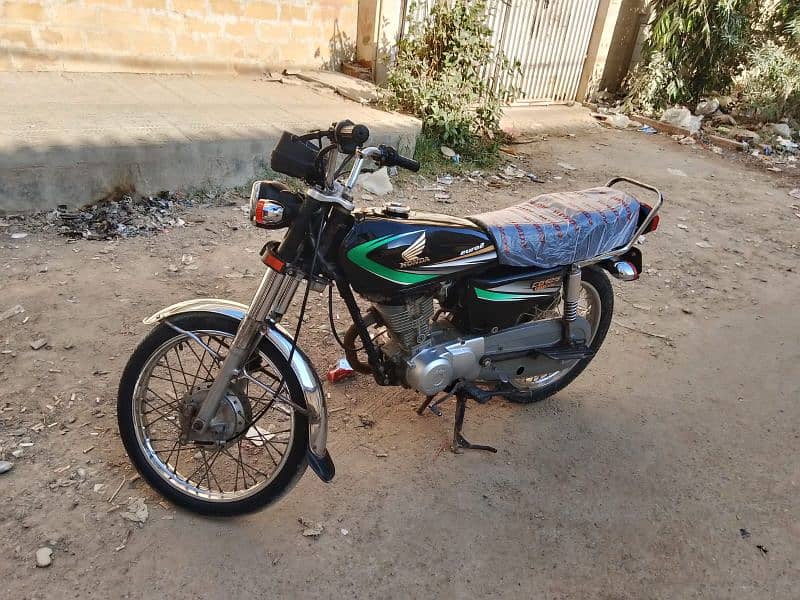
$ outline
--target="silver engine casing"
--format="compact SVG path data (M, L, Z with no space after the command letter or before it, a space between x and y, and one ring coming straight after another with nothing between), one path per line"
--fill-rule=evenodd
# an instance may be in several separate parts
M452 338L444 342L419 349L405 361L405 381L408 386L425 395L433 395L441 391L456 380L481 381L509 381L520 376L528 377L558 371L574 361L555 360L533 352L537 348L557 345L563 337L563 321L558 318L531 322L509 328L492 335L467 338ZM591 336L591 325L583 317L578 317L570 329L575 340L589 340ZM437 333L453 335L458 333L454 330L443 330ZM515 354L521 354L516 358L507 358Z

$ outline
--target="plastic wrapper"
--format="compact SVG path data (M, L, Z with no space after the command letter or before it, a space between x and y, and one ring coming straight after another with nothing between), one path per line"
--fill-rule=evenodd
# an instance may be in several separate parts
M548 268L580 262L624 246L632 239L637 227L640 206L637 199L621 190L605 187L599 187L575 192L544 194L517 205L496 211L475 215L472 219L487 229L496 244L499 263L503 265Z

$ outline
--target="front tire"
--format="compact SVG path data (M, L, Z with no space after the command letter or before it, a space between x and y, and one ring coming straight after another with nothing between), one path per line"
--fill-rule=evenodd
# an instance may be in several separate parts
M593 308L597 310L590 347L597 354L606 336L612 320L614 299L613 288L605 272L598 267L586 267L581 270L582 282L582 297L585 293L589 301L600 305ZM568 385L586 368L593 358L594 353L591 357L579 360L561 371L547 375L531 382L514 380L510 384L515 389L506 397L511 403L528 404L541 401L557 393Z
M189 336L161 322L136 348L125 369L120 383L117 408L119 432L128 455L144 479L163 496L178 505L200 514L224 516L240 515L261 509L276 501L296 484L307 467L308 419L290 404L305 408L305 400L299 383L284 356L265 338L250 358L246 371L262 385L243 378L231 385L214 419L231 427L224 444L198 443L180 439L185 428L186 412L197 404L220 367L210 351L224 357L238 327L238 321L223 315L197 312L179 315L170 319L171 323L194 336ZM275 389L282 378L284 382L278 391L269 393L270 383ZM292 403L279 400L288 396Z

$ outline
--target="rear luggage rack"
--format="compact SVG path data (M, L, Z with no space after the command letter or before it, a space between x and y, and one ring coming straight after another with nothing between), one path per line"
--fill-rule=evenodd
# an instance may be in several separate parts
M663 193L655 187L627 177L621 176L617 176L608 181L605 187L613 187L616 183L625 182L653 192L657 195L657 200L655 205L639 226L627 245L593 258L577 263L581 267L604 261L627 253L643 233L646 232L651 223L658 213L663 203Z

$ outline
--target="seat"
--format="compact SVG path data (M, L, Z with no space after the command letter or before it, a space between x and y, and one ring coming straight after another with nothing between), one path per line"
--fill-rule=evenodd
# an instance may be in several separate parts
M550 268L587 260L628 244L636 230L639 218L640 205L636 198L621 190L608 187L597 187L581 191L544 194L508 208L474 215L469 219L486 229L495 242L499 263L509 266Z

